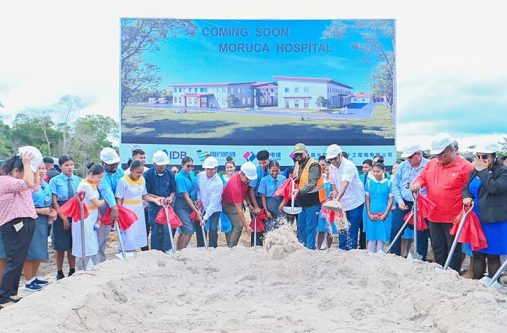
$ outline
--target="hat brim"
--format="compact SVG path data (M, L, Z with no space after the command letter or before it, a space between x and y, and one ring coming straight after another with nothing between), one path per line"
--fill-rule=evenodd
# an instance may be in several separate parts
M155 162L155 161L153 162L155 166L156 165L161 166L165 165L169 165L170 163L168 159L167 161L163 161Z
M251 178L247 175L245 174L246 177L251 181L256 180L258 178L257 175L251 177Z
M338 154L327 154L326 156L326 160L330 160L338 156L340 153L336 153Z
M104 163L109 164L115 164L120 162L120 158L118 158L120 157L109 160L102 160Z
M292 153L292 154L303 153L307 150L303 149L297 149L299 150L294 150Z
M431 155L437 155L443 152L448 146L445 147L441 149L431 149L430 152Z
M412 151L404 152L399 156L402 158L406 158L411 156L418 152L420 150L415 150L417 151Z

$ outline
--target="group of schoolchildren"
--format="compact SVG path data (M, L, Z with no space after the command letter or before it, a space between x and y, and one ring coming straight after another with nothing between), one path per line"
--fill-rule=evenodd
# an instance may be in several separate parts
M126 252L153 249L167 251L174 247L178 250L186 248L195 232L198 248L207 244L211 247L218 247L218 231L224 232L227 246L236 247L244 228L251 233L250 245L262 245L264 234L276 228L285 220L293 220L294 216L285 214L283 207L290 204L285 197L274 193L288 180L294 181L295 188L291 193L303 210L297 217L298 239L309 249L330 248L333 236L339 236L339 248L346 250L364 248L370 252L383 253L385 246L401 228L403 217L412 207L413 192L421 189L411 187L415 183L422 182L420 175L428 162L417 145L408 146L402 154L406 161L393 165L392 175L387 173L381 156L363 162L362 176L338 144L329 146L325 154L316 161L310 158L305 144L297 144L292 155L295 165L281 173L279 162L270 159L269 151L261 150L256 155L258 166L250 162L243 163L238 171L231 157L224 165L225 173L218 173L218 160L208 155L202 164L202 171L196 174L194 160L189 156L183 157L180 168L170 165L168 154L161 150L153 154L151 168L146 167L146 154L140 149L134 150L128 167L125 171L120 168L120 157L113 148L104 148L100 153L100 164L90 164L88 173L83 180L73 174L75 164L70 156L59 157L60 174L55 170L52 161L47 157L40 165L36 175L38 186L30 188L32 198L30 212L25 215L36 220L22 264L27 290L36 291L48 283L36 275L40 262L48 259L48 235L51 234L51 245L56 254L57 280L65 277L62 268L66 253L69 266L68 277L75 273L77 256L79 270L86 263L94 265L106 260L106 242L113 227L118 228L118 219L122 218L122 207L135 213L137 220L125 230L118 230L120 240L119 249ZM74 221L59 212L59 208L79 193L83 194L83 202L89 213L84 220L84 239L82 239L81 221ZM350 225L349 230L339 230L321 210L322 204L331 200L339 201ZM19 190L28 191L28 187L20 185L27 173L21 173L25 160L19 157L4 167L4 174L19 181ZM439 264L449 247L448 229L442 230L444 250L438 248L438 230L432 231L432 245ZM392 247L395 254L406 255L413 235L408 227L401 238ZM181 222L178 227L156 221L162 208L170 208ZM421 232L416 253L426 255L429 234ZM0 243L0 259L9 257L4 250ZM7 190L11 180L2 177ZM444 155L450 144L437 153ZM250 220L244 215L248 208ZM15 220L2 222L7 225Z

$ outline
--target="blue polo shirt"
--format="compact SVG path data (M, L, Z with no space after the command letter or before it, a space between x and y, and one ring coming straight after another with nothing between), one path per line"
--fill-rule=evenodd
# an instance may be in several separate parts
M258 189L258 193L266 195L266 197L270 197L274 195L275 192L282 183L286 180L285 176L279 174L276 179L269 175L261 179Z
M182 169L178 173L175 178L176 182L176 190L177 188L176 197L183 197L183 193L188 193L189 196L194 202L197 198L197 182L195 174L192 170L190 174Z
M104 172L104 176L98 186L98 188L100 195L106 202L109 207L113 207L116 206L116 199L115 194L117 185L122 177L124 176L124 171L119 167L115 173L109 173L106 171Z
M58 201L66 201L72 198L68 197L69 188L68 184L68 180L70 177L73 188L74 196L77 192L77 189L81 180L81 178L75 175L68 177L63 173L61 173L50 180L49 184L52 194L56 195Z
M51 206L52 200L52 192L50 187L48 183L42 180L41 181L40 187L38 191L32 194L32 198L34 203L35 208L43 208Z
M257 179L250 181L249 186L250 187L252 187L256 190L254 191L256 196L258 197L262 194L258 191L261 179L269 175L269 169L267 166L265 170L264 170L259 166L256 167Z
M168 197L172 193L176 193L176 180L174 174L167 166L163 174L159 175L156 169L156 167L152 167L144 173L144 176L146 184L147 193L162 197Z

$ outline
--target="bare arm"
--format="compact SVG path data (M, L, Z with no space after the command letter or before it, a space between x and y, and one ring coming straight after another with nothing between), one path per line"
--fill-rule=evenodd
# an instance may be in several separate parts
M246 229L251 232L252 230L248 224L245 217L244 213L242 209L242 204L240 203L234 203L234 205L238 214L238 216L241 222Z

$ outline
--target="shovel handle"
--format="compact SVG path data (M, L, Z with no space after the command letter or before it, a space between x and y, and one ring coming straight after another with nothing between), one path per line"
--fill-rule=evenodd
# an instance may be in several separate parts
M172 232L172 230L169 219L168 206L168 204L164 204L163 208L165 213L167 225L168 227L169 236L171 244L171 250L174 255L176 252L176 247L174 242L174 238ZM162 245L163 247L163 244Z
M466 212L465 207L463 207L463 211L464 213L462 218L459 222L459 225L458 230L455 236L450 250L448 256L444 265L444 270L447 270L450 264L451 259L453 255L458 242L458 240L460 236L463 229L466 218L473 209L474 205L474 204L473 200L472 203L469 208Z

